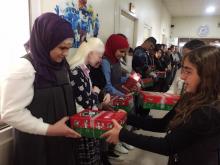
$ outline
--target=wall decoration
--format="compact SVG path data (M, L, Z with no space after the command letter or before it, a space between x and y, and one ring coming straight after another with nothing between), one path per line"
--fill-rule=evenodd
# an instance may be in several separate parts
M206 37L207 36L209 32L209 28L208 25L201 25L203 26L199 26L198 31L199 32L197 32L200 37Z
M73 48L78 48L81 42L83 42L86 38L91 37L97 37L98 35L99 29L100 27L99 16L94 10L92 5L88 4L87 5L87 0L61 0L55 7L54 11L55 9L56 14L62 17L71 23L74 35L73 37L74 39Z
M129 10L131 13L135 13L135 7L133 3L129 3Z

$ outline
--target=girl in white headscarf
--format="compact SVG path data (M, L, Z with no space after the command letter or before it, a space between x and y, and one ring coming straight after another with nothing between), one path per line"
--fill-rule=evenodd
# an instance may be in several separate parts
M73 90L73 94L76 100L77 104L77 113L85 109L97 109L97 105L99 104L98 96L101 90L97 87L92 87L91 80L89 74L90 70L90 66L95 67L99 67L102 61L102 56L104 52L104 44L100 39L96 38L89 38L88 40L83 42L78 49L75 55L69 55L67 59L70 66L70 79ZM100 141L94 138L81 138L78 143L77 151L78 155L78 164L88 165L101 164ZM100 102L108 103L110 100L110 96L109 94Z

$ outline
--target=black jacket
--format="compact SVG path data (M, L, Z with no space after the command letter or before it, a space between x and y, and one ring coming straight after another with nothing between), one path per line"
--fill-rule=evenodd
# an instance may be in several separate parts
M161 58L157 59L159 58L154 58L154 62L155 64L156 70L161 71L165 71L166 67L166 64L162 57Z
M153 137L134 134L124 129L121 130L119 136L120 141L123 141L136 147L153 152L164 155L169 156L169 165L220 165L220 156L219 152L220 146L220 108L215 106L205 106L193 112L189 120L172 131L168 131L166 137ZM170 120L175 116L175 110L171 110L165 117L161 119L146 119L132 115L128 115L128 124L141 128L145 130L157 132L166 132L166 130Z
M132 69L136 72L141 74L142 76L142 78L145 78L146 77L145 72L147 71L150 64L149 57L149 55L143 47L139 46L134 49L134 50L132 62Z
M99 68L90 67L90 76L92 83L93 86L97 86L98 88L102 90L102 88L103 90L106 84L106 80L104 74L102 70L102 66L97 67Z

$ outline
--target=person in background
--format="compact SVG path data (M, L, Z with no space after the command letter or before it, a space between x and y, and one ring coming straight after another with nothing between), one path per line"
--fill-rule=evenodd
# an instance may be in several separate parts
M128 69L129 72L133 71L132 70L132 61L134 52L133 48L130 47L128 53L126 57L126 62Z
M176 74L176 71L180 68L180 64L181 64L179 56L175 51L175 45L171 45L170 47L171 55L171 68L172 66L171 73L170 83L169 85L171 85L171 82L172 84L174 78Z
M163 54L167 67L168 65L171 70L171 64L172 60L171 53L171 49L170 48L166 48L166 46L163 50L163 53L165 54Z
M171 62L170 59L171 61L170 56L169 52L168 54L168 49L166 44L162 44L160 45L162 52L162 56L166 64L166 68L168 68L168 66Z
M161 71L165 71L169 68L168 67L165 60L164 55L162 44L157 44L156 49L155 60L154 58L156 70Z
M161 49L163 52L164 53L168 52L167 51L167 45L165 44L161 44Z
M122 76L126 76L125 77L132 71L132 64L133 50L130 46L129 49L127 53L126 52L125 56L120 59L122 70ZM128 42L128 40L127 36L122 33L118 33L117 35L121 36L127 40Z
M83 42L77 50L76 54L72 55L72 54L68 56L68 62L70 66L70 79L73 90L73 95L76 100L77 104L77 112L83 111L81 110L85 109L89 109L98 110L98 106L103 103L107 105L110 101L110 95L106 94L102 100L99 100L100 89L97 87L92 85L91 79L89 74L90 70L90 67L98 68L101 64L102 58L104 51L104 44L100 39L96 38L89 38L88 40ZM106 160L102 160L102 155L101 151L100 140L95 138L89 138L83 137L78 140L77 147L77 160L78 165L93 165L105 163L110 163Z
M97 86L101 91L100 93L104 93L103 94L107 93L106 89L105 88L106 84L106 80L104 74L102 70L102 66L100 66L97 68L91 66L90 71L90 76L92 83L93 86ZM106 164L108 164L107 161L109 158L112 159L119 161L121 161L124 159L121 159L120 155L116 154L114 151L114 149L115 145L110 145L102 144L103 148L102 147L103 151L103 160L104 160ZM103 108L105 108L104 106Z
M161 71L166 72L166 70L167 70L165 61L163 59L162 55L162 51L160 45L157 44L156 48L155 49L155 58L154 56L155 70L157 71ZM165 78L158 77L156 82L155 83L154 91L161 92L163 92L164 87L165 83Z
M182 50L182 54L184 55L188 53L193 50L206 45L205 42L202 41L197 39L194 39L189 41L183 46Z
M171 67L172 61L172 57L171 50L169 47L164 53L164 55L163 55L167 68L165 83L164 87L163 92L166 92L169 88L172 83L173 76L172 78L173 73L172 66Z
M182 91L184 82L180 77L181 73L181 68L177 70L176 74L172 83L167 92L167 93L176 94L180 95ZM182 53L184 55L188 53L193 50L206 45L205 44L203 41L196 39L194 39L188 42L183 46Z
M2 120L15 128L14 146L15 150L14 161L14 165L59 165L63 164L68 165L75 165L75 151L74 140L71 138L77 138L81 136L69 127L68 116L75 114L75 107L72 95L72 90L68 76L68 69L69 67L65 59L69 49L72 45L73 41L73 34L71 26L68 22L55 14L51 13L44 13L35 20L28 45L30 53L18 60L16 64L11 67L6 74L1 84L1 105L0 109Z
M124 36L117 34L112 34L107 40L106 44L105 45L105 51L102 63L102 68L106 81L106 83L105 90L112 95L123 96L125 95L124 91L120 88L123 83L127 80L127 77L122 77L122 70L120 62L120 59L124 57L127 52L129 48L128 40ZM128 153L128 149L133 149L133 146L128 145L124 143L125 144L118 143L115 147L114 146L110 146L110 150L114 147L115 152L116 151L120 153L124 153L124 154Z
M180 53L179 47L177 46L175 46L174 52L177 57L178 55L179 61L179 68L181 65L182 57Z
M220 65L218 65L218 61L220 61L220 49L213 46L203 46L190 52L183 57L183 62L181 74L181 78L185 81L184 93L175 109L169 112L161 119L147 119L128 114L127 123L143 129L145 130L157 132L167 132L166 137L158 137L146 136L135 134L126 130L119 125L117 121L113 120L114 125L113 129L103 134L102 137L107 138L107 142L116 143L120 140L142 149L164 155L169 156L169 165L193 165L197 164L202 165L209 165L220 164L219 154L220 146L220 85L220 77L218 73L220 69Z
M100 96L103 92L103 94L107 93L105 89L104 88L106 84L106 80L102 70L102 66L100 66L97 68L91 66L90 69L90 75L91 81L93 86L97 86L101 91L100 92ZM123 161L123 159L119 155L114 152L114 147L115 145L110 144L112 145L107 144L107 146L105 143L101 142L102 148L102 157L103 161L105 164L106 165L110 164L108 160L109 158L112 159L119 161ZM104 107L103 107L104 109L106 108Z
M127 39L126 39L120 35L114 34L112 34L107 40L105 47L105 51L102 63L102 69L106 80L106 84L105 88L107 92L108 92L112 95L117 95L122 96L125 94L121 91L120 87L127 79L127 77L122 77L122 71L120 61L121 58L124 57L128 50L129 46Z
M149 51L154 49L156 45L156 39L153 37L148 37L142 44L142 45L135 48L134 51L132 62L132 67L134 71L141 74L143 79L144 78L146 77L146 72L150 69L151 61L152 57L151 59L150 53Z
M168 66L167 75L165 82L165 85L163 90L164 92L168 90L173 81L176 74L176 72L179 68L181 65L179 64L181 64L180 60L179 55L175 53L175 46L173 45L171 45L164 57L166 58L164 58Z
M132 63L133 53L133 49L131 48L129 48L129 50L127 54L122 58L121 57L120 63L121 61L121 66L123 71L122 75L125 76L127 76L130 72L131 74L132 68Z

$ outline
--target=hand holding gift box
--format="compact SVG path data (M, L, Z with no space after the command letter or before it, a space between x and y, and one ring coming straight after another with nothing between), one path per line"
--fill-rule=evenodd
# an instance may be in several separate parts
M126 90L126 93L131 93L129 92L137 91L139 90L138 83L139 83L141 79L141 75L140 74L135 72L131 72L131 73L128 78L126 82L122 86L123 89Z
M71 117L70 118L71 127L83 136L91 138L100 138L100 135L109 130L113 127L112 120L113 119L114 119L121 125L123 125L125 123L126 119L126 113L122 111L117 112L107 111L98 111L90 110L86 109L79 113L74 115Z
M127 94L129 95L121 96L116 96L112 97L110 104L113 108L117 110L121 109L126 111L127 112L131 112L134 107L134 99L132 94Z
M150 77L148 76L153 77L152 73L153 75L155 72L155 66L154 65L150 65L149 67L148 65L147 71L146 69L144 75L145 73L145 77Z
M179 95L170 94L166 93L154 92L141 91L139 96L140 102L144 110L145 109L151 109L162 110L166 110L168 111L172 109L178 101L180 97Z
M153 78L145 78L141 80L141 86L142 88L151 87L154 85L154 82Z
M166 71L156 71L156 74L158 78L166 78Z

